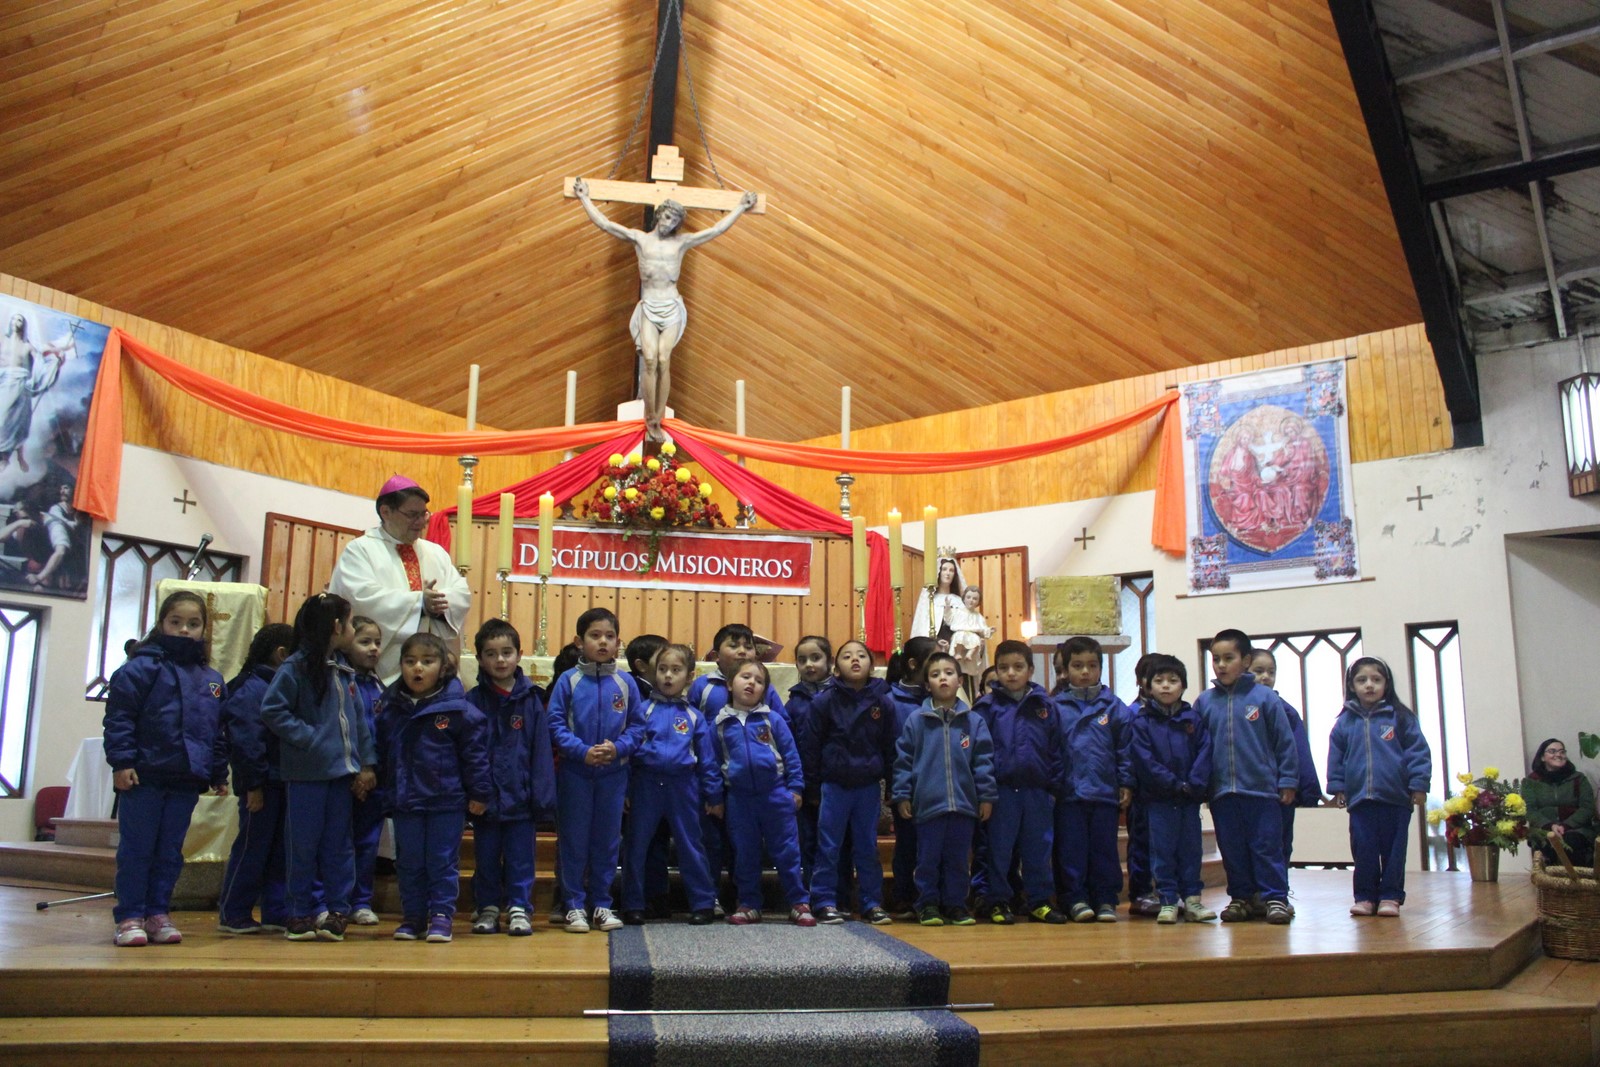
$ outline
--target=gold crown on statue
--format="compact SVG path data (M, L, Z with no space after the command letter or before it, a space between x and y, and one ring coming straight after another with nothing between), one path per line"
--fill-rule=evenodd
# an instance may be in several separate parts
M958 555L958 550L956 546L952 545L942 545L937 548L938 558L945 558L956 559Z

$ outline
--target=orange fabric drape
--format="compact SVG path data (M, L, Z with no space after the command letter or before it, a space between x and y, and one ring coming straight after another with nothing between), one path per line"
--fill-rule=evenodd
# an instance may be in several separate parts
M1180 556L1186 553L1186 501L1184 495L1184 474L1182 421L1176 404L1165 410L1161 428L1151 538L1153 546L1168 553Z

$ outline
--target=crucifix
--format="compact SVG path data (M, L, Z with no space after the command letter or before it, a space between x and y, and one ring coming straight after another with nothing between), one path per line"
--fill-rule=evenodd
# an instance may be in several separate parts
M1083 527L1081 535L1073 538L1073 541L1081 544L1083 550L1087 552L1088 542L1097 539L1092 535L1087 535L1087 527Z
M1406 498L1407 502L1416 502L1418 512L1423 511L1423 501L1434 498L1432 494L1422 494L1422 488L1419 484L1416 488L1416 495Z

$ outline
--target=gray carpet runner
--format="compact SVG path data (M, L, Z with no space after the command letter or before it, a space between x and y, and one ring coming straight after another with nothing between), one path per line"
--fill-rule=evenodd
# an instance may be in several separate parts
M804 929L777 922L745 927L692 927L679 923L624 928L610 935L612 1009L667 1011L733 1009L740 1014L613 1016L610 1022L610 1063L623 1067L744 1065L822 1067L828 1064L959 1067L978 1063L978 1031L949 1011L927 1009L948 1002L949 972L947 963L860 923ZM783 1014L774 1009L868 1009L892 1010Z

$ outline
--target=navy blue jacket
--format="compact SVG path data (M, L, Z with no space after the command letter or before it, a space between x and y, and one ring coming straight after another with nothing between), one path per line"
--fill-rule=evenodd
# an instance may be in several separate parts
M824 783L853 788L887 779L893 765L897 735L893 702L886 681L870 676L859 691L836 680L828 681L811 702L799 746L807 784L817 790Z
M801 681L790 688L788 699L785 703L785 714L790 727L798 742L804 732L813 700L828 682L815 684Z
M1299 770L1299 774L1295 807L1316 807L1322 795L1321 780L1314 760L1307 728L1303 718L1297 709L1285 700L1283 705L1294 736Z
M718 672L697 677L691 683L688 693L687 701L700 709L710 721L715 722L718 715L728 705L728 679ZM787 709L775 686L769 683L765 695L765 706L776 716L788 722Z
M297 650L278 668L261 705L262 722L280 739L280 767L285 781L328 781L357 772L376 763L376 754L363 698L357 684L357 674L340 653L336 653L319 667L326 672L326 687L319 700L304 673L305 654Z
M1347 808L1369 801L1409 807L1411 792L1427 792L1432 781L1431 751L1416 716L1408 710L1397 709L1386 701L1369 710L1354 700L1348 700L1330 732L1328 785L1329 793L1345 793Z
M719 762L724 792L762 799L780 787L796 795L803 795L804 783L799 754L787 722L780 716L762 708L747 712L742 721L736 709L725 707L712 724L713 751Z
M1216 682L1196 699L1194 709L1205 718L1212 745L1212 775L1208 799L1231 794L1277 798L1280 790L1298 788L1299 770L1293 733L1282 701L1274 691L1256 682L1253 674L1245 672L1228 688Z
M1064 743L1064 780L1059 796L1066 801L1117 804L1119 788L1132 788L1133 782L1127 736L1131 713L1109 688L1102 685L1092 698L1086 701L1075 696L1069 688L1053 696L1059 712Z
M466 699L484 715L492 795L483 818L504 821L553 818L555 808L555 769L550 729L540 690L532 685L518 666L509 693L503 693L480 668L477 686L466 694Z
M1059 709L1042 686L1031 682L1019 700L997 682L973 706L973 713L984 720L993 743L995 774L998 785L1011 788L1059 790L1066 777L1064 762L1064 742Z
M223 677L205 664L206 645L191 638L158 634L137 647L112 677L103 722L105 758L114 771L133 768L145 785L160 782L194 784L197 791L226 783L228 772L227 734L221 727L221 713L225 692Z
M222 709L222 720L228 735L234 792L243 793L282 781L279 765L279 746L277 737L265 728L260 716L261 705L277 668L264 664L258 664L234 678Z
M643 731L638 692L630 673L616 670L613 664L596 664L585 661L560 676L551 688L548 709L549 724L554 748L560 759L561 772L596 778L627 773L628 763L640 743ZM614 743L617 755L610 764L591 766L584 761L589 749L608 740Z
M980 803L993 803L999 795L993 771L993 746L985 722L960 701L946 712L934 707L930 698L909 721L897 744L892 793L893 802L911 801L914 820L920 823L949 813L978 818Z
M633 774L644 772L667 777L696 776L703 804L715 804L722 793L720 766L712 748L710 727L705 715L688 703L684 696L669 698L659 696L645 701L641 710L644 723L642 741L633 758Z
M904 732L906 723L920 710L927 697L926 687L898 682L890 683L890 696L895 705L896 733L897 737Z
M470 800L488 804L494 799L489 767L486 720L482 712L468 701L458 678L451 678L438 690L417 700L398 680L385 691L377 717L380 768L387 808L391 813L419 814L463 810Z
M1155 800L1200 802L1206 798L1211 772L1211 739L1205 721L1188 702L1180 700L1170 711L1151 698L1144 698L1133 718L1129 731L1132 769L1140 796Z

